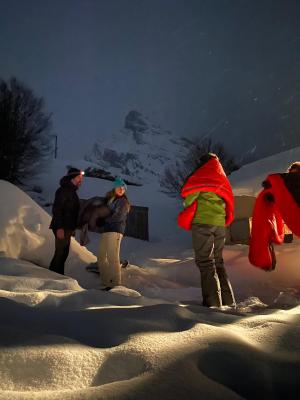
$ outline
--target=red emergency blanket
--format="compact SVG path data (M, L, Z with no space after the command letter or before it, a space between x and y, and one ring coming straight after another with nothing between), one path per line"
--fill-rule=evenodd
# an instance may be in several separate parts
M250 263L257 267L267 270L271 270L275 268L276 262L275 254L273 248L273 244L282 244L284 239L284 222L295 235L300 236L300 208L293 196L287 188L281 175L279 174L273 174L268 176L266 180L270 187L261 191L256 200L253 212L251 234L249 250L249 259Z
M233 208L234 210L234 201L232 189L228 179L219 160L215 158L212 158L193 173L187 180L181 190L181 196L184 198L193 193L198 192L213 192L219 196L225 201L226 207L226 225L229 225L233 221L234 215ZM193 218L197 209L197 200L188 207L183 210L178 216L177 222L180 227L190 231Z

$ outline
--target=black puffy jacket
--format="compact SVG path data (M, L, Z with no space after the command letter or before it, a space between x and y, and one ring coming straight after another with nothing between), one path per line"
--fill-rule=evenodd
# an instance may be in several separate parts
M57 190L55 194L55 199L53 204L52 211L53 217L50 226L51 229L56 230L62 228L66 230L75 230L77 226L77 223L80 205L78 196L76 192L78 188L70 181L70 177L64 176L60 181L60 186Z
M282 173L281 176L283 178L285 185L291 194L298 205L300 208L300 172L291 172L289 173Z

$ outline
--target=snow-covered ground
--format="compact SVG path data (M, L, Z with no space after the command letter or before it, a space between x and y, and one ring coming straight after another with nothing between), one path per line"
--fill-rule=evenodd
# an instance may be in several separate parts
M226 309L218 310L202 308L199 272L194 264L190 234L176 227L176 214L180 205L160 192L154 183L140 187L129 187L128 196L133 204L149 206L150 230L150 243L125 237L122 244L122 257L130 259L130 266L122 271L124 286L109 292L99 291L99 275L86 271L85 266L96 261L98 234L89 234L90 242L85 249L73 239L70 254L66 264L66 277L47 270L54 248L53 236L49 228L50 215L19 188L0 180L0 305L1 311L0 350L0 400L35 399L207 399L293 399L300 387L299 377L300 363L300 264L300 239L276 248L278 261L275 272L265 272L251 266L247 258L247 245L226 246L225 261L238 303L238 310ZM236 193L256 194L264 177L269 173L284 171L291 162L300 159L300 148L247 165L231 176ZM51 201L59 179L65 172L64 164L56 163L35 182L43 188L41 195L45 201ZM111 186L110 182L87 177L79 191L80 197L85 198L104 194ZM85 167L80 161L74 166Z

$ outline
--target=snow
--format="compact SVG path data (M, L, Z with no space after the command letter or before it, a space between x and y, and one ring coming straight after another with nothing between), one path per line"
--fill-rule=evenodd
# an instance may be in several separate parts
M137 111L131 111L125 118L124 128L123 128L106 138L102 137L99 141L95 143L92 149L84 158L96 164L101 168L108 170L114 175L121 175L131 181L142 183L148 183L157 181L164 171L166 167L173 167L175 161L184 159L193 145L191 141L186 139L176 137L170 131L164 130Z
M292 162L300 160L300 146L281 153L279 153L263 159L263 162L260 160L254 162L243 166L230 177L231 182L234 187L234 194L239 195L248 195L252 196L257 194L261 189L261 183L266 177L268 175L272 173L277 173L286 172L287 169Z
M101 282L97 274L86 271L85 267L96 260L98 235L91 233L88 248L81 247L74 238L66 265L66 276L61 276L47 269L54 250L53 234L49 229L50 215L24 192L8 182L0 181L1 198L0 217L0 309L1 320L0 341L0 400L47 399L173 399L267 399L294 398L299 387L300 345L299 339L300 329L300 238L276 248L278 262L274 272L262 271L249 265L246 245L225 246L225 263L238 303L238 308L207 309L201 305L200 279L199 272L194 263L190 234L176 228L176 215L180 204L161 193L155 183L137 187L129 187L128 196L133 204L149 206L150 228L150 242L124 237L121 248L122 258L128 258L131 264L122 271L124 285L107 292L99 290ZM268 173L284 171L290 163L300 158L299 148L245 166L230 177L236 192L258 193L261 182ZM41 185L44 200L52 199L60 177L65 173L64 164L55 162L35 183ZM109 182L86 177L79 193L82 198L103 194L111 187ZM78 160L74 165L83 168Z

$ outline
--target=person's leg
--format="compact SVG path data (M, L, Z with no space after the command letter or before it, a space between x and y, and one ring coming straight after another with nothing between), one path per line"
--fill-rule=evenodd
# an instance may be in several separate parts
M120 251L120 246L123 236L122 234L115 232L110 232L108 241L107 252L107 256L109 267L109 281L108 286L112 287L116 286L121 285L121 274Z
M192 232L193 246L195 254L195 260L196 264L200 270L203 301L203 306L221 306L221 296L219 280L216 271L213 254L214 248L214 231L215 227L211 225L201 224L192 224Z
M109 268L107 257L107 250L109 233L102 233L101 235L100 233L100 238L99 242L97 258L98 268L100 276L101 281L104 286L108 286Z
M221 288L221 292L222 302L223 305L231 305L229 306L235 305L235 300L233 291L225 269L224 264L223 256L223 252L225 241L225 227L217 227L215 231L214 248L214 256L216 269L218 276Z
M55 238L55 252L48 269L61 274L64 275L64 265L69 253L70 243L72 232L70 231L65 231L65 235L64 239L58 239L54 232Z

